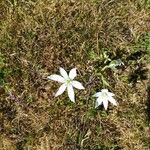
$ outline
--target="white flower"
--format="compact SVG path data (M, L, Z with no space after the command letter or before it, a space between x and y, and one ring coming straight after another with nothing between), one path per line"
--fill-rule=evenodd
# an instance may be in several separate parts
M107 110L108 106L108 101L112 103L113 105L117 106L117 102L116 101L112 96L113 96L115 95L107 90L109 89L102 89L101 92L98 92L94 95L92 96L97 97L96 103L95 107L97 107L102 104L104 105L105 110Z
M61 84L62 82L62 84L56 93L55 96L56 97L62 94L66 89L67 87L68 95L69 97L72 102L75 102L75 98L73 86L74 87L78 89L84 89L84 88L81 83L75 80L72 80L77 76L76 69L76 68L71 69L68 76L67 72L64 69L60 67L60 72L61 76L59 75L54 74L49 76L48 75L48 79L60 82Z

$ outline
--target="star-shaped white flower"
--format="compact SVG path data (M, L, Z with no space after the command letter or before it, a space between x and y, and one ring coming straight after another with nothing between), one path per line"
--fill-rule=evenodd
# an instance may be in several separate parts
M71 101L74 102L75 102L75 96L73 87L77 88L78 89L84 89L83 85L79 82L73 79L77 76L76 69L76 68L71 69L68 76L67 72L64 69L60 67L59 71L60 70L61 77L60 75L53 74L53 75L48 76L48 79L56 81L62 83L62 84L56 93L55 96L56 97L60 95L67 89L68 93L68 95Z
M112 103L113 105L117 106L117 102L116 101L112 96L113 96L115 95L107 90L109 89L102 89L101 92L98 92L94 95L92 96L97 97L96 103L95 107L97 107L102 104L104 105L105 110L107 110L108 106L108 101Z

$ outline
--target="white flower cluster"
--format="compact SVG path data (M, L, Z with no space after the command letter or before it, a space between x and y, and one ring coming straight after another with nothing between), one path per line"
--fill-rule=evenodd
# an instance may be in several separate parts
M49 76L48 77L49 80L52 80L62 83L62 84L56 93L55 96L56 97L60 95L67 89L68 95L71 101L74 102L75 102L75 98L74 89L73 89L74 87L78 89L85 89L81 83L73 79L77 76L76 69L76 68L71 69L68 76L67 72L64 69L60 67L60 73L61 75L54 74ZM114 94L108 91L108 89L102 89L101 92L97 92L96 94L92 95L98 99L96 99L96 103L95 107L97 108L98 106L103 104L103 105L106 111L108 107L108 102L110 102L114 105L117 106L117 103L115 99L113 98Z

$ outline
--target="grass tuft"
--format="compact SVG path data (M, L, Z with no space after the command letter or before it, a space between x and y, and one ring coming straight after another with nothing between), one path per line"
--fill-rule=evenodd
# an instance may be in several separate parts
M75 0L77 1L69 0L50 1L44 0L1 0L0 5L0 98L0 149L5 150L25 149L45 150L56 149L73 150L77 149L86 150L117 150L121 149L126 150L146 150L150 149L150 137L148 132L149 128L148 121L149 93L146 88L150 86L149 77L150 65L149 67L150 49L150 13L149 9L150 5L150 0L139 0L135 1L127 0L110 0ZM47 80L47 76L54 73L57 73L60 66L65 68L68 71L75 66L78 70L78 75L77 79L82 82L87 89L81 92L76 92L76 104L72 104L66 94L54 99L54 94L58 87L56 84ZM110 105L108 111L104 111L103 107L94 110L95 99L91 98L91 95L103 88L107 88L115 94L115 98L119 104L118 108ZM109 65L119 60L125 65L117 66L112 69Z

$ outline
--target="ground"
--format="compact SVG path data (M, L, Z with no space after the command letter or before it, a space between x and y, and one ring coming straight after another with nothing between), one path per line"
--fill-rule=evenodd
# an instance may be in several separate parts
M1 0L0 5L0 107L0 150L85 150L150 150L149 120L150 122L150 85L149 76L150 67L149 63L150 57L150 0L144 0L80 0ZM57 98L54 95L60 85L59 83L47 80L47 76L55 73L59 75L59 67L63 67L68 71L76 66L78 74L76 79L82 83L86 88L85 90L75 90L76 96L76 104L72 103L69 99L66 92ZM91 96L105 87L114 93L118 106L116 107L110 104L107 111L101 106L95 109L95 99ZM114 62L115 62L116 68L107 67ZM116 66L118 62L122 62L120 66Z

